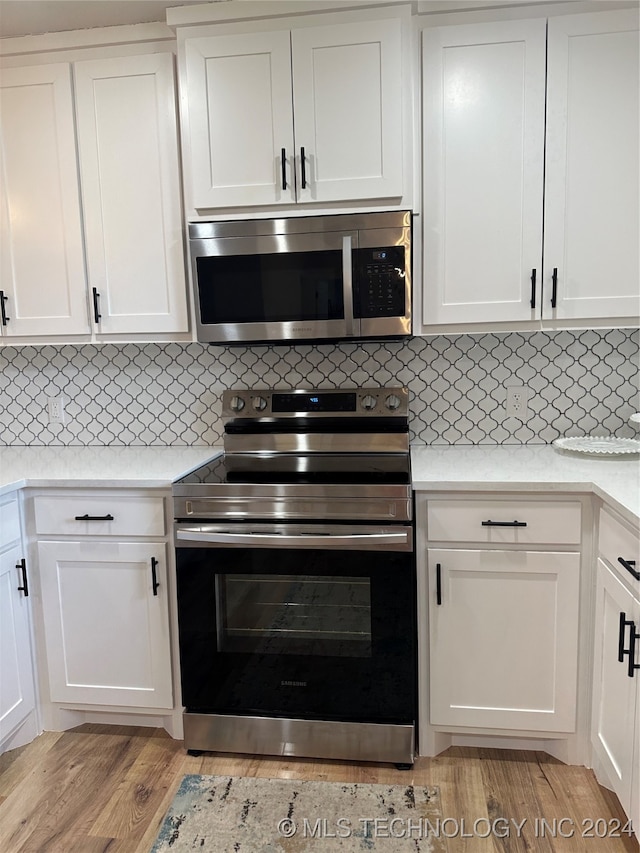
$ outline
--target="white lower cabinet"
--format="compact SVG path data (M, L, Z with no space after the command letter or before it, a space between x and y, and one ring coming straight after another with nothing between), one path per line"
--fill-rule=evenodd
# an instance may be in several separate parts
M577 553L518 551L428 549L430 646L430 719L432 724L473 727L560 732L575 731L580 557Z
M32 495L31 514L38 555L40 653L46 677L42 677L45 722L62 727L80 714L128 714L151 719L154 714L168 720L173 712L173 663L171 653L170 628L171 597L165 496L155 491L95 489L74 490L52 489Z
M167 592L166 543L91 541L38 542L38 556L50 692L52 702L90 703L145 708L171 708L173 704Z
M29 603L29 582L19 522L18 502L15 496L0 499L0 529L2 536L0 543L0 752L27 742L36 735L34 672L31 637Z
M638 538L603 510L600 515L599 557L597 571L591 739L596 769L604 772L606 778L598 778L601 782L614 790L639 837L640 829L640 584L631 571L625 570L624 563L636 572L640 563Z

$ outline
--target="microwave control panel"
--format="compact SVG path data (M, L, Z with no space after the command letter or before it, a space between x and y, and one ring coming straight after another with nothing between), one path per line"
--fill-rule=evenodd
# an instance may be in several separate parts
M370 318L398 316L403 317L405 313L406 284L405 279L405 251L403 246L391 246L393 247L357 249L354 253L356 259L354 281L356 295L354 307L355 317Z

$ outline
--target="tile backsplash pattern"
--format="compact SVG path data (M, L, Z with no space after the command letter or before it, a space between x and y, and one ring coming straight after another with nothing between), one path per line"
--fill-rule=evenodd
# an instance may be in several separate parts
M640 409L639 331L626 329L439 336L394 342L290 346L214 347L193 343L29 346L0 348L0 445L220 445L223 431L220 418L222 390L233 388L342 387L401 384L409 387L411 441L428 444L545 444L562 435L603 434L632 437L639 433L627 418ZM526 422L505 416L506 386L523 383L530 388ZM47 396L63 395L66 409L65 425L47 423Z

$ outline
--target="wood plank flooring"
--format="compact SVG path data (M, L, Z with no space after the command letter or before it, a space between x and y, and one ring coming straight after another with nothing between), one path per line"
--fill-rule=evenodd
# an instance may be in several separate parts
M375 783L439 785L448 838L446 844L448 853L638 853L638 844L632 837L595 837L598 832L610 835L616 821L626 822L616 796L598 785L591 770L565 765L543 753L453 747L434 759L419 758L411 771L398 771L394 766L215 754L187 756L180 741L172 740L162 729L85 725L64 733L45 733L29 745L0 756L0 852L9 853L149 853L162 820L184 773ZM331 838L313 841L318 853L333 853ZM494 819L496 829L485 838L481 837ZM591 837L582 837L598 819ZM510 830L507 836L503 829L508 821Z

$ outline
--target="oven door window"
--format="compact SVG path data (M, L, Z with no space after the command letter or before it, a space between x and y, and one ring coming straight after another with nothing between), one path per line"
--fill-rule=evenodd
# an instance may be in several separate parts
M218 633L217 642L218 651L224 653L245 653L273 655L305 655L310 656L364 658L371 656L371 580L367 577L261 575L232 574L217 576L216 600Z
M196 259L201 324L267 323L272 322L344 320L343 273L343 255L341 250L316 251L210 256Z
M414 555L406 552L377 551L190 547L177 549L177 590L183 703L189 711L379 722L413 722L415 715L416 668L415 575Z

